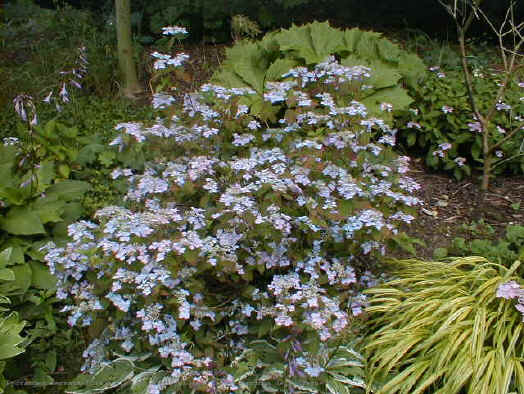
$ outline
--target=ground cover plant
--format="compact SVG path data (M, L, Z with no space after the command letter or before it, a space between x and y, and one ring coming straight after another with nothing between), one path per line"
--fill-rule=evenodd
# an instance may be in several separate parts
M511 299L516 297L523 301L522 278L515 274L520 262L516 261L509 269L498 263L491 263L481 257L463 257L441 262L429 262L410 260L394 262L393 279L366 292L370 297L368 311L371 315L371 333L366 348L369 358L368 367L372 381L379 381L382 386L376 393L460 393L497 393L520 392L524 389L524 370L521 363L524 352L524 343L522 335L524 306L517 303L517 309Z
M467 96L467 90L464 84L462 71L433 65L431 75L420 85L411 90L411 94L415 99L415 104L408 109L396 113L396 124L399 129L399 135L404 144L415 152L424 154L426 165L431 168L449 171L459 180L472 174L472 170L481 170L484 161L482 135L479 125L474 119ZM524 173L524 149L522 135L517 134L506 140L507 132L518 125L524 112L524 103L521 99L524 93L523 85L517 79L508 81L504 104L499 104L493 118L494 132L490 134L490 140L493 146L501 142L495 153L497 161L493 166L493 175L513 172L519 174ZM477 105L480 111L488 111L491 107L502 77L500 73L488 67L477 67L473 73L472 84L478 98Z
M343 66L330 56L309 69L302 67L288 69L281 82L269 82L264 97L266 104L284 108L273 121L260 119L243 100L259 94L250 88L228 88L207 84L198 92L186 95L178 110L166 94L154 95L153 105L166 111L153 126L127 122L116 126L124 132L111 143L124 152L146 155L145 170L124 168L113 171L113 178L127 177L129 188L125 205L104 207L95 214L95 221L82 221L68 227L72 241L65 245L49 245L46 257L52 273L59 278L59 298L70 296L73 303L65 307L71 325L91 326L97 334L86 350L84 370L95 374L79 377L78 386L107 388L126 383L136 388L177 392L186 390L254 392L258 391L329 390L364 388L362 357L339 342L351 320L360 314L365 300L360 291L374 280L368 269L398 233L398 224L414 220L410 213L420 201L410 195L419 186L406 175L408 160L393 153L394 133L383 120L368 116L367 107L355 100L374 71L364 66ZM165 62L166 58L156 55L157 62Z

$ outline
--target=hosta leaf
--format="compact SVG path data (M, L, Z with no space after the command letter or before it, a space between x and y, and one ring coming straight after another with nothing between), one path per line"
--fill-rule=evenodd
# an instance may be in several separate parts
M5 217L0 219L0 228L8 233L16 235L26 235L45 234L45 230L39 216L28 207L15 207L10 209Z
M46 194L49 196L55 196L62 200L67 202L79 199L88 191L91 187L89 183L83 181L73 180L63 180L63 181L56 183L47 189Z
M52 183L55 177L56 177L55 166L53 161L42 161L36 171L36 180L37 178L36 186L38 192L42 192L46 190Z
M13 295L24 294L28 289L31 284L32 276L32 272L30 267L28 264L26 264L13 266L9 269L13 272L15 279L8 282L0 284L0 293Z
M3 281L11 281L15 279L15 275L13 271L7 268L1 268L0 271L0 280Z
M18 320L18 315L14 312L5 317L0 317L0 360L11 358L23 352L25 350L19 345L25 340L19 335L25 324Z
M36 288L41 289L48 290L52 290L56 288L57 278L50 273L48 268L43 264L39 262L35 261L31 261L29 264L31 268L32 273L31 280L31 285Z
M32 205L32 209L34 213L38 215L43 225L50 222L58 222L62 221L62 216L66 203L62 200L57 199L56 195L49 196L37 199Z

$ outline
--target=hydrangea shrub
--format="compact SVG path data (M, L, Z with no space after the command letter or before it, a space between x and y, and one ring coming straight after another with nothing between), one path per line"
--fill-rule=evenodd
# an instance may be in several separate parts
M257 93L249 88L227 88L208 84L175 105L166 95L154 96L155 107L165 111L153 126L127 122L116 127L123 133L111 143L124 152L140 150L150 157L142 172L132 168L115 169L112 176L126 179L130 187L121 206L109 206L99 210L92 221L81 221L69 227L70 242L62 246L48 245L46 259L52 272L58 279L58 297L73 301L65 308L71 325L88 326L96 336L84 353L84 370L96 374L109 364L113 375L124 368L118 384L126 380L148 392L181 392L186 388L210 392L255 392L261 384L264 390L285 390L303 385L323 390L329 387L366 387L362 381L343 378L361 363L349 349L336 347L347 334L352 320L360 314L366 298L360 291L375 280L368 269L398 231L398 224L413 221L412 210L421 202L411 194L420 186L407 176L409 158L394 154L395 132L383 120L368 116L366 107L354 99L372 73L370 68L341 66L333 57L310 68L298 67L287 73L284 81L267 83L264 105L284 107L273 122L256 117L245 99ZM140 365L141 373L125 371L130 364Z

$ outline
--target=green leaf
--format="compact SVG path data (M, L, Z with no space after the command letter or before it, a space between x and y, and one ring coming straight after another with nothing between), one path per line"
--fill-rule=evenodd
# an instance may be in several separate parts
M416 143L416 140L417 136L416 132L410 132L407 136L407 145L411 147L412 146Z
M13 252L13 248L11 247L4 249L0 254L0 268L3 267L10 265L12 252Z
M439 260L444 258L448 256L448 250L445 248L435 248L433 252L433 258Z
M56 289L57 278L50 273L48 268L43 264L39 262L35 261L30 261L29 264L31 268L32 273L31 280L31 286L39 289L48 290L52 290Z
M109 148L105 145L97 143L93 143L85 146L80 150L76 158L75 162L82 165L86 165L92 163L94 163L97 159L97 154L105 151Z
M63 200L58 200L56 194L37 199L31 206L34 213L38 215L42 223L45 224L51 222L58 222L62 221L62 216L66 204Z
M41 162L39 166L36 171L37 187L37 192L44 192L52 183L55 177L56 177L55 166L53 161L47 160L48 161Z
M380 115L384 116L384 112L380 111L379 107L381 103L388 103L392 104L395 110L406 109L414 100L407 94L406 90L399 86L396 86L388 88L382 89L360 101L369 109L370 114Z
M307 25L299 27L294 24L290 29L277 32L272 38L280 45L280 50L285 52L288 51L291 55L300 59L303 59L306 64L312 64L320 62L324 60L324 58L319 58L313 45L313 42L309 28Z
M276 81L281 79L282 75L286 73L290 70L295 67L299 64L296 60L288 58L279 58L274 61L269 67L266 72L266 76L265 77L266 81Z
M83 196L91 187L89 183L83 181L73 180L64 180L53 185L45 192L49 196L55 196L60 199L67 202L79 199L83 197Z
M12 281L15 279L15 275L13 271L7 268L1 268L0 271L0 280L7 281Z
M0 360L11 358L21 353L25 350L20 346L24 339L19 335L25 325L23 322L19 322L17 314L13 312L6 317L0 317Z
M313 46L315 52L319 61L324 61L329 55L334 54L337 48L342 45L344 36L341 30L330 27L328 22L314 22L309 24L309 28Z
M0 218L0 228L8 233L16 235L28 235L45 234L45 230L41 221L37 213L36 213L27 207L12 207L4 218Z
M365 32L364 31L357 28L352 28L354 29L346 30L344 32L344 40L345 44L346 44L344 49L346 49L351 53L355 52L356 50L357 44L360 40L360 39Z
M29 288L31 284L32 276L32 272L30 267L27 263L22 265L17 265L10 268L14 274L15 278L7 283L0 284L0 293L5 294L15 295L24 294Z

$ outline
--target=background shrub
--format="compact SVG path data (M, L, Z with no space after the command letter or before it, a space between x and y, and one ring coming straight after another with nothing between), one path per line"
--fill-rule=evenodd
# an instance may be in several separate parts
M482 168L482 135L477 131L478 125L474 119L468 101L466 88L463 81L463 73L459 70L447 70L434 67L432 75L424 83L417 86L411 86L410 92L416 103L412 108L397 113L396 122L401 140L414 151L425 156L425 162L430 168L450 171L458 179L471 174L471 170ZM507 90L505 102L498 104L496 116L489 132L493 145L504 138L506 132L517 126L522 121L524 112L524 102L522 98L524 90L518 80L513 80ZM494 169L494 174L507 173L524 173L524 147L522 138L524 130L504 143L496 153L497 159ZM480 110L486 112L493 104L500 77L493 69L479 67L474 72L474 86Z

